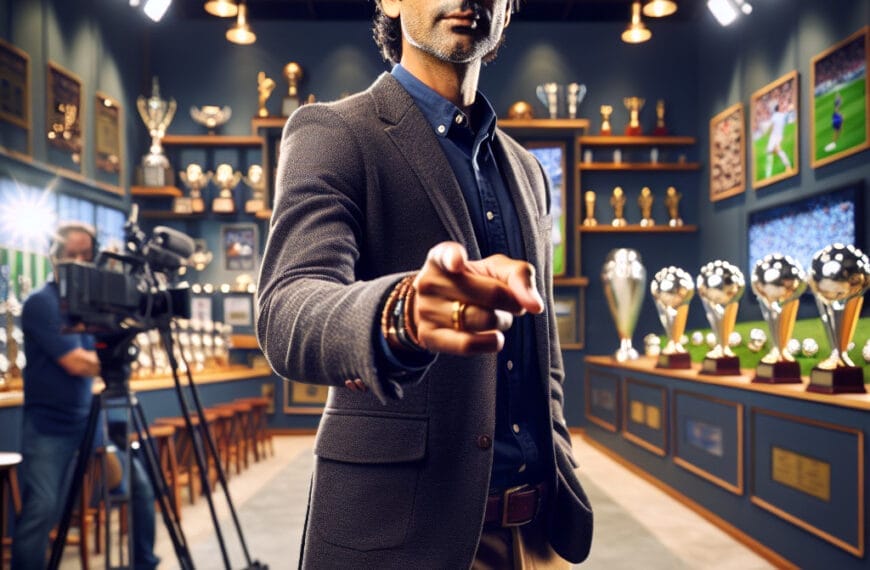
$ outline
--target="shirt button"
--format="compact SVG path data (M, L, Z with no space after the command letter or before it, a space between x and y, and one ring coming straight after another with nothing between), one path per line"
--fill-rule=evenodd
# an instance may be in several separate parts
M512 428L515 433L519 433L520 431L520 427L517 423L513 424Z
M443 125L439 125L437 128L437 132L440 134L444 134L446 131L446 127Z
M506 364L506 366L508 370L509 371L513 370L514 365L512 361L513 360L508 360Z
M460 113L455 116L455 120L456 124L461 125L463 122L463 117Z
M487 211L486 213L486 217L489 221L493 220L494 216L494 213L491 211Z
M526 464L523 464L519 466L518 471L520 473L524 472L526 469Z
M485 450L489 449L492 445L492 440L490 436L486 435L480 435L477 439L477 445L480 449Z

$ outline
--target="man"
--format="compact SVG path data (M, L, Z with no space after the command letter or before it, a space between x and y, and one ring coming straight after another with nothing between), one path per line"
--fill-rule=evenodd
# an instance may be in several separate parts
M785 127L788 121L788 114L785 110L785 105L778 101L773 104L772 112L767 129L769 136L766 148L765 178L769 178L772 176L774 161L774 153L779 156L787 172L791 171L792 165L787 155L781 146L784 134Z
M302 106L289 120L282 143L275 208L260 277L257 334L273 369L286 378L332 387L315 443L316 460L300 562L304 568L524 568L563 567L586 558L591 540L592 513L576 474L562 403L563 368L550 292L552 286L551 205L545 176L538 161L495 126L495 112L476 88L482 63L493 59L511 15L510 0L378 0L374 35L386 58L397 65L365 91L335 103Z
M22 511L16 523L12 551L12 567L18 570L41 569L45 567L50 530L59 522L71 482L71 466L84 439L92 398L92 377L100 373L100 363L94 348L94 339L88 334L63 332L64 322L60 308L60 298L56 276L24 300L22 324L27 365L24 369L24 397L22 443L23 460L20 472L22 491ZM134 561L136 569L154 569L159 561L152 553L155 533L154 496L142 466L134 456L131 463L132 503L134 522ZM71 261L89 262L94 259L96 233L90 225L78 222L66 222L59 225L51 245L50 256L52 264Z

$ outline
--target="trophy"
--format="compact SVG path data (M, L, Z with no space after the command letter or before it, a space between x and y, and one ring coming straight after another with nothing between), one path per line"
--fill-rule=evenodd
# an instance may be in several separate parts
M260 71L257 76L258 100L258 108L257 115L264 118L269 116L269 112L266 106L267 101L276 85L274 80L266 76L265 71Z
M669 220L668 225L671 227L678 227L683 225L683 222L679 215L679 205L682 195L677 191L675 187L672 186L667 188L666 192L665 203L669 216Z
M611 314L615 322L620 342L620 346L613 356L618 362L638 359L638 353L632 346L632 336L643 299L646 280L646 272L638 252L632 249L621 248L610 251L603 266L601 275L605 294Z
M571 83L566 86L568 116L573 119L577 117L577 111L580 104L583 100L587 92L587 89L585 85L576 83Z
M625 128L625 135L637 136L642 134L642 129L639 122L639 113L645 102L645 99L638 97L626 97L624 100L624 104L630 115L629 125Z
M288 84L288 95L283 98L282 113L284 117L289 117L301 104L298 92L298 85L304 75L302 67L297 62L290 62L284 68L283 72Z
M600 135L612 135L612 129L610 121L610 117L613 111L613 107L610 105L601 105L600 110L602 121L600 129Z
M800 367L786 346L792 335L799 306L799 298L806 288L805 276L800 264L789 256L776 253L767 255L756 263L751 276L751 286L759 302L762 315L768 326L772 347L769 353L762 357L756 369L756 375L753 382L772 383L801 383L801 372Z
M243 179L246 185L250 187L252 191L252 196L245 204L245 212L250 213L256 213L266 208L265 192L267 183L263 171L262 166L255 164L249 167L247 174Z
M202 239L194 239L194 251L191 255L189 261L193 268L198 271L202 271L210 264L213 259L213 253L208 248L206 240Z
M687 369L691 367L691 361L690 356L682 344L682 337L684 333L688 314L689 304L694 295L695 291L693 280L690 274L681 268L672 266L661 269L654 277L649 288L658 312L660 320L668 338L668 342L659 355L657 363L657 368L676 369Z
M668 131L665 125L664 116L665 118L665 103L663 99L659 99L656 104L656 115L657 119L656 123L656 127L654 128L653 135L660 136L664 136L668 134Z
M184 171L179 172L179 176L181 180L190 190L190 197L175 197L173 204L173 211L177 213L201 213L205 211L205 207L202 195L202 190L209 182L213 175L211 172L203 172L202 168L197 163L190 163Z
M626 199L622 187L615 187L610 200L610 203L614 210L614 217L611 223L612 226L617 227L623 227L627 225L627 221L624 217L624 208Z
M586 208L586 216L582 223L583 226L596 226L598 223L595 217L595 210L596 196L595 192L590 190L590 191L585 192L584 197Z
M864 294L870 286L870 259L853 245L837 244L828 245L814 255L808 275L808 282L815 298L832 352L827 358L821 361L811 370L807 391L829 393L840 393L844 392L861 393L865 392L862 368L854 365L847 352L861 312Z
M224 163L217 166L213 179L220 189L219 195L213 199L212 206L212 211L218 213L233 213L235 210L235 203L232 192L232 189L236 187L241 180L242 176L241 172L235 171L231 165Z
M642 216L640 222L640 226L645 227L650 227L655 225L655 222L651 216L651 212L654 198L649 187L643 187L638 198L638 204L640 208Z
M226 123L232 117L232 109L228 106L205 105L201 107L192 106L190 110L191 118L197 123L207 127L209 135L214 135L217 128Z
M146 100L142 95L137 98L137 106L140 116L148 129L152 140L149 152L142 158L141 173L142 184L146 186L164 186L171 185L171 172L167 177L167 171L170 165L168 159L163 153L161 142L169 125L174 117L176 109L176 103L174 99L165 100L160 97L158 78L154 77L152 81L152 96Z
M521 100L512 104L509 109L507 116L509 119L522 120L534 119L534 112L531 104L526 101Z
M740 374L740 358L734 354L729 345L729 338L734 328L740 301L745 289L745 280L741 271L735 266L725 261L717 260L703 266L697 279L697 290L705 310L706 316L715 337L715 344L706 355L702 365L702 372L717 375Z
M559 90L559 84L552 82L536 86L536 94L538 98L548 110L551 119L554 119L558 117L558 110L559 106L558 102Z

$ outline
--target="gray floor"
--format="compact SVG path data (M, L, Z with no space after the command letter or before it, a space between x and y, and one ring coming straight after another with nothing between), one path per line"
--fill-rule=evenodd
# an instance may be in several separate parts
M596 526L591 557L580 568L617 570L643 568L649 570L679 569L746 570L773 568L770 564L699 516L590 446L581 437L575 436L575 451L581 462L581 476L596 513ZM312 438L307 436L276 438L276 456L253 466L230 482L230 492L239 516L251 559L267 564L272 569L295 568L298 563L298 549L312 461L311 450ZM196 568L217 569L225 567L205 501L200 499L196 505L185 506L183 525ZM246 562L224 501L217 500L232 569L246 567ZM158 553L162 559L161 569L173 570L179 566L162 524L158 530ZM66 552L62 568L80 568L72 547ZM102 560L94 558L93 568L102 568Z

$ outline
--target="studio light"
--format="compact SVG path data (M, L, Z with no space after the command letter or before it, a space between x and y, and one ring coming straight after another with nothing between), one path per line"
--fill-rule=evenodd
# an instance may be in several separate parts
M641 4L638 0L632 3L632 13L631 20L628 26L623 32L621 36L622 41L629 43L641 43L650 39L652 34L650 30L645 26L640 17L641 11Z
M677 11L677 3L673 0L648 0L643 6L643 14L648 17L654 17L656 18L669 16Z
M745 15L749 15L752 11L752 5L746 0L708 0L707 4L708 8L721 26L728 26L737 19L741 12Z
M254 43L256 40L256 36L251 30L247 20L247 3L241 2L238 7L237 23L226 32L226 37L228 41L238 44L247 45Z
M146 0L143 10L146 15L154 22L158 22L162 19L173 0Z
M206 12L212 15L225 18L228 17L236 17L239 11L239 7L235 0L209 0L204 3L204 8Z

